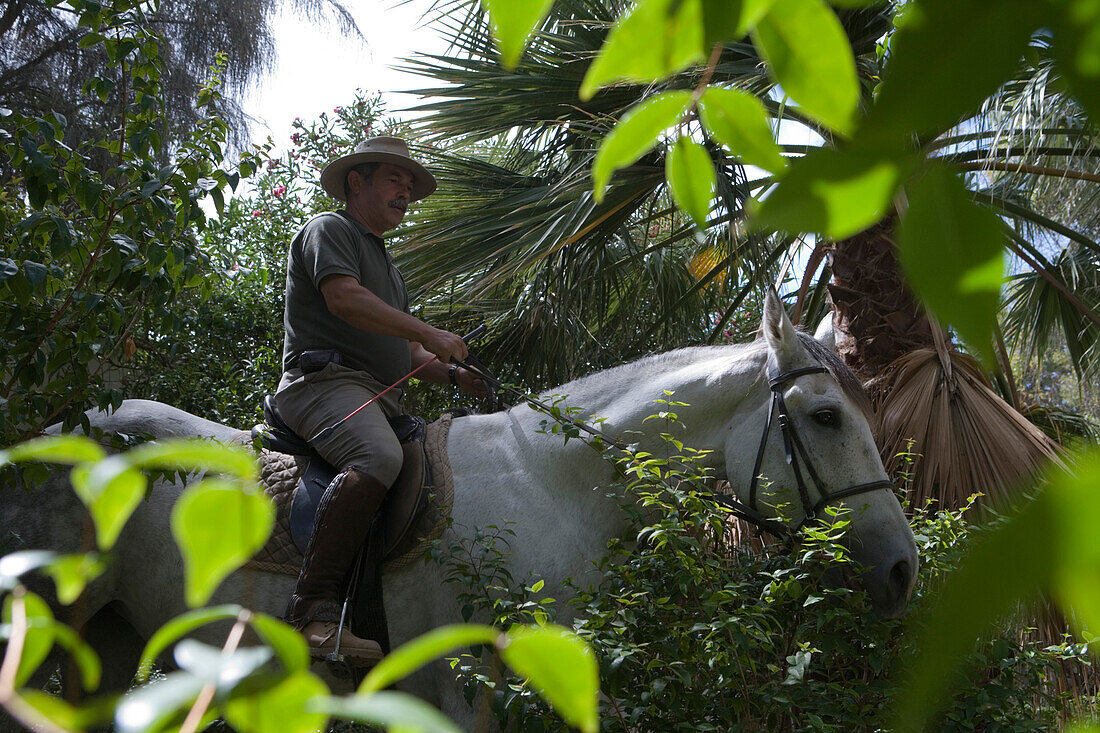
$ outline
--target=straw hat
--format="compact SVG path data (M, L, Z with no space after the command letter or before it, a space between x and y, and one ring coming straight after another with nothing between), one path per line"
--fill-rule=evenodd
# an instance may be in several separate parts
M320 180L323 189L333 197L341 202L345 202L344 185L348 171L359 165L372 162L389 163L403 168L411 172L414 177L410 203L426 197L436 190L437 184L433 175L423 166L412 158L407 145L404 140L394 137L376 137L370 138L358 145L353 153L343 156L328 164L322 172Z

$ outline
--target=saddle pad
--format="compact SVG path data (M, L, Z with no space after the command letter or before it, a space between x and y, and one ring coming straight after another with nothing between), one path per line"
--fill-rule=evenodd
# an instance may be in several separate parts
M267 543L244 567L251 569L295 576L299 575L304 557L293 541L290 530L290 514L294 491L308 463L308 458L261 450L259 457L261 480L264 492L273 500L276 508L276 519L272 534ZM425 449L435 483L433 504L425 514L414 522L414 532L423 538L402 555L384 563L384 570L394 570L405 566L422 557L428 545L442 534L453 502L454 486L446 448L451 416L445 415L427 426ZM252 443L249 434L244 433L241 441L246 444Z

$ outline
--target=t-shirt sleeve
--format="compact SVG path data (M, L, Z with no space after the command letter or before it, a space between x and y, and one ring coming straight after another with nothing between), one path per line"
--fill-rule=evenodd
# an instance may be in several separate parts
M329 275L347 275L360 281L360 273L358 247L347 226L332 216L321 216L308 223L302 233L301 244L302 263L306 272L315 286L319 291L322 280Z

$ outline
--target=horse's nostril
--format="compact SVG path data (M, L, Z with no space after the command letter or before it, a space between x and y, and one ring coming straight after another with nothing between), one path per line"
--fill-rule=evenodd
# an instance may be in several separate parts
M900 560L892 566L889 575L889 586L894 598L903 598L908 592L912 575L912 568L907 560Z

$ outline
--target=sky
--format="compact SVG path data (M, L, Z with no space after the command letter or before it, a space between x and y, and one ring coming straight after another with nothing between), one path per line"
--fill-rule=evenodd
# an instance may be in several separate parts
M417 102L417 96L399 93L425 84L419 77L387 68L416 52L441 53L446 47L438 33L424 26L421 16L430 3L424 0L398 4L397 0L353 0L345 4L355 17L366 39L366 44L340 33L334 24L328 26L308 21L291 11L281 11L274 24L274 40L279 54L273 71L259 81L245 100L245 111L256 118L252 137L260 141L270 135L279 149L286 148L293 118L313 119L321 113L352 101L357 89L383 92L388 112L392 114Z

